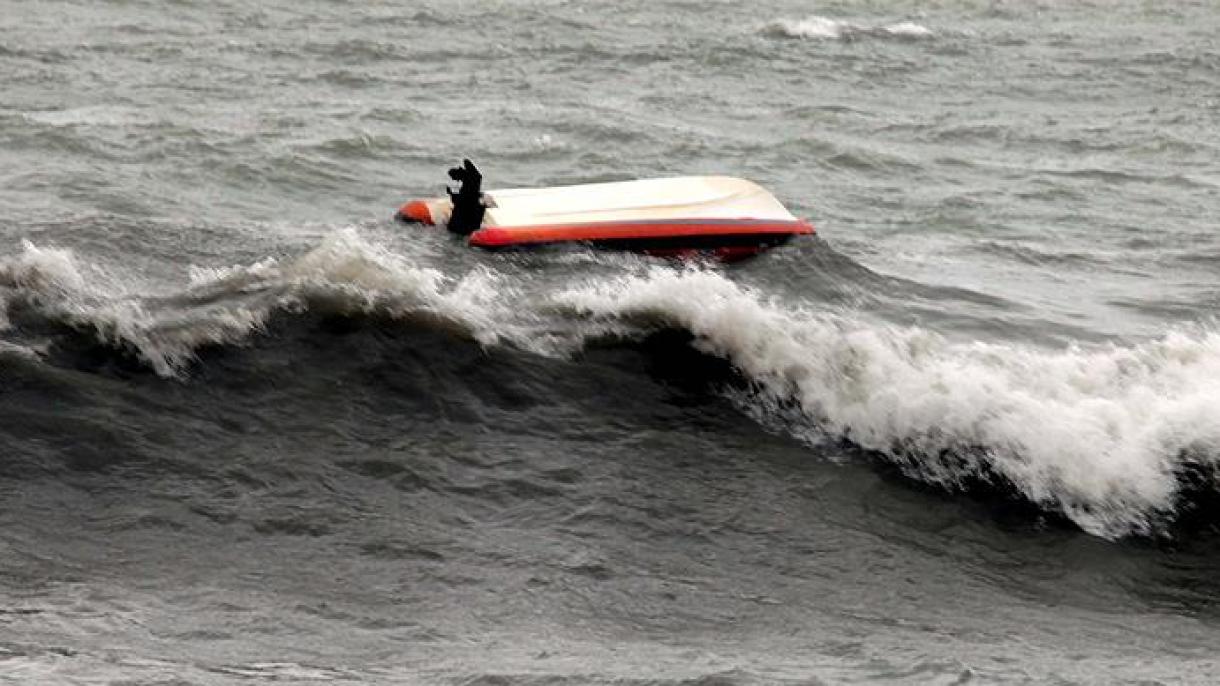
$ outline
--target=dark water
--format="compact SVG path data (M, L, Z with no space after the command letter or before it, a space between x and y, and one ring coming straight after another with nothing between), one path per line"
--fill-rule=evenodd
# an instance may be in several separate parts
M1216 673L1220 615L1220 334L1213 319L1220 300L1220 10L1209 2L724 2L174 3L0 1L0 680L9 683L233 684L262 683L649 684L896 683L1211 683ZM742 265L684 265L578 248L514 254L474 253L442 232L395 225L388 217L405 198L438 194L446 166L472 156L493 188L719 172L757 180L821 232Z

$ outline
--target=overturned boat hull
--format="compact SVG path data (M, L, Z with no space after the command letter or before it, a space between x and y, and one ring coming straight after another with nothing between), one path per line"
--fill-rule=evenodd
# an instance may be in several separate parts
M483 193L484 215L480 226L468 235L469 245L490 249L518 249L568 243L584 243L603 249L627 250L665 257L690 257L706 255L725 260L741 259L790 241L793 236L815 233L811 223L795 218L771 194L751 182L731 177L684 177L531 189L492 190ZM449 198L407 202L399 211L399 218L426 224L445 224L453 207Z

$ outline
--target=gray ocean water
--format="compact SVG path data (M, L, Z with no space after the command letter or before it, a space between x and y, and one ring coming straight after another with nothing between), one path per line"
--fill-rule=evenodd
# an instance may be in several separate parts
M688 2L195 2L0 0L0 682L97 684L414 683L468 684L1213 683L1220 665L1220 332L1220 5L1199 1ZM685 264L579 247L516 253L477 252L440 230L396 224L391 215L405 199L440 194L447 167L472 157L493 189L694 174L740 175L764 185L819 233L737 265Z

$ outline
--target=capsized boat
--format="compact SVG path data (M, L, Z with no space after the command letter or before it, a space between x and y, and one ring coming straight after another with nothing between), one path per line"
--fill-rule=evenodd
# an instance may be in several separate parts
M743 179L724 176L692 176L540 188L521 188L480 191L482 176L467 159L463 166L449 171L450 177L463 183L458 191L449 190L449 197L410 201L399 208L398 219L429 225L445 225L452 232L468 236L469 245L490 249L523 248L580 241L601 248L629 250L665 257L709 255L724 260L742 259L787 242L794 236L815 233L810 222L794 217L776 198L756 184Z

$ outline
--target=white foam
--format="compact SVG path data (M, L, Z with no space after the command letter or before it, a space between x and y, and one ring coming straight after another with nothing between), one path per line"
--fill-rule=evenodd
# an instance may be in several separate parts
M46 294L61 295L83 291L85 281L70 249L40 248L28 240L22 240L22 253L13 257L0 261L0 286L4 287L25 289Z
M20 294L28 298L58 300L81 293L85 290L85 280L70 250L50 248L40 248L27 240L23 240L21 253L0 260L0 331L10 329L9 309L13 298Z
M32 300L43 312L74 326L93 329L102 341L131 347L160 374L173 377L191 362L201 346L237 343L263 328L273 312L321 307L348 313L378 313L394 317L430 315L486 346L512 334L512 290L489 270L479 269L453 279L432 268L417 267L383 247L366 241L353 229L343 229L325 238L319 246L299 256L219 269L191 268L189 287L170 298L157 298L97 287L84 277L71 251L39 248L27 242L21 255L0 260L0 286L8 285L13 294ZM523 347L531 348L528 337L520 336Z
M763 26L761 32L765 35L783 38L818 39L829 40L848 39L864 37L920 39L934 36L933 30L915 22L907 21L886 25L869 25L814 15L803 19L778 19Z
M930 29L924 26L913 22L907 21L883 27L881 30L893 36L900 36L914 38L920 38L929 37L934 34Z
M544 133L534 137L532 141L534 148L539 151L547 152L568 150L570 146L561 139L557 139L548 133Z
M851 28L848 23L819 16L812 16L805 19L797 20L779 19L767 25L764 29L765 33L779 37L837 39L841 37L845 31Z
M728 358L772 400L796 400L807 418L822 430L888 456L917 477L948 485L991 473L1005 478L1031 500L1063 512L1086 530L1105 537L1148 531L1173 510L1178 487L1174 472L1187 459L1215 461L1220 449L1220 337L1216 332L1176 333L1139 346L1047 351L1019 344L955 343L924 329L887 326L848 313L832 314L770 302L714 273L657 271L645 277L592 285L563 293L556 300L599 327L657 321L691 330L701 349Z

